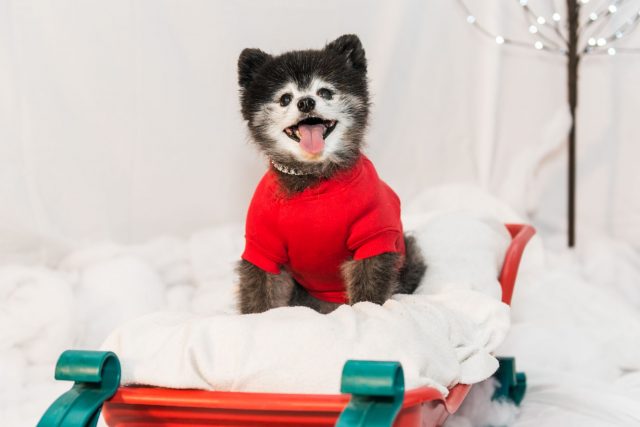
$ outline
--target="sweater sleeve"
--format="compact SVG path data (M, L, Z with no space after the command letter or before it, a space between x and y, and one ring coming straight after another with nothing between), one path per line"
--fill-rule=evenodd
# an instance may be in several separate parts
M245 248L241 258L269 273L280 274L280 266L287 262L286 248L282 237L278 231L278 207L268 191L262 183L258 187L251 202L247 215L245 233Z
M378 192L377 197L373 197L365 206L352 225L347 244L350 250L354 252L353 259L360 260L390 252L404 254L405 250L402 226L400 218L400 201L393 191L383 184Z
M403 237L401 232L396 229L386 229L372 235L357 246L354 251L354 259L359 260L373 257L385 253L404 253L403 244Z

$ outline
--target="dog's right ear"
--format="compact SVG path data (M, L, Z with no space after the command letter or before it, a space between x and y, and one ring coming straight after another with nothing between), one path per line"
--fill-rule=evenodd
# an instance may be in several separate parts
M246 89L252 82L258 69L264 65L271 57L270 55L258 49L252 48L246 48L241 53L238 62L238 81L241 88Z

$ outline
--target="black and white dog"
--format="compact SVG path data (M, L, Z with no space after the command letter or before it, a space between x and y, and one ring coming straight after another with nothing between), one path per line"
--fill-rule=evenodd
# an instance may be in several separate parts
M365 52L357 35L343 35L320 50L291 51L274 57L258 49L245 49L239 57L238 68L242 114L247 123L252 139L270 161L270 168L258 186L248 213L245 251L237 269L239 276L239 308L242 313L261 312L278 306L303 305L324 313L330 312L340 304L367 301L382 304L394 293L412 293L418 285L426 269L419 247L411 236L404 235L400 221L400 205L396 195L378 176L370 162L361 152L369 114L369 98Z

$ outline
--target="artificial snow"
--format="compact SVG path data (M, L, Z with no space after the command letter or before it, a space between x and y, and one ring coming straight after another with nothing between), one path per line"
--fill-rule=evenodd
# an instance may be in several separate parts
M517 370L526 372L528 388L521 408L489 401L487 387L474 387L458 414L449 423L455 427L495 425L532 426L579 426L583 427L640 426L640 305L637 300L640 296L640 251L619 241L596 235L584 236L575 250L564 248L566 235L546 237L545 262L542 269L525 262L520 272L512 304L512 326L506 340L497 351L499 355L516 356Z
M573 252L564 248L564 236L549 234L534 238L525 253L514 295L512 314L512 328L497 354L515 356L518 369L527 373L529 387L521 408L489 401L493 389L489 381L475 386L458 414L448 424L452 426L513 425L517 427L575 425L590 427L640 425L640 301L640 254L637 248L596 234L585 234ZM197 233L187 239L161 238L136 246L97 244L75 251L53 266L16 265L0 267L0 384L0 415L3 425L33 426L54 399L72 384L52 380L55 363L60 352L67 348L94 348L109 332L124 322L163 309L205 315L222 311L233 313L232 292L226 280L243 246L243 231L240 223ZM405 204L408 221L423 209L450 204L444 211L453 211L462 205L482 205L485 214L497 215L504 221L517 221L518 217L502 204L493 201L484 193L464 188L446 188L428 192ZM104 281L100 271L111 279L110 285ZM228 253L219 253L218 247L230 248Z

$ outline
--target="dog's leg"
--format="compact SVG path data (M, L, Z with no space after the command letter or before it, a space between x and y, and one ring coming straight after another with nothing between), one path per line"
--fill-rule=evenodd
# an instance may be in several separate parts
M427 268L422 252L415 238L415 237L405 234L404 237L406 252L404 264L399 273L399 288L396 293L408 294L412 294L419 285L424 275Z
M396 292L399 287L399 267L402 262L402 255L397 253L384 253L379 255L361 260L353 260L347 261L341 265L342 274L345 282L350 304L354 304L363 301L369 301L378 304L382 304Z
M239 309L242 314L255 313L263 312L276 307L287 306L291 298L294 284L289 274L283 271L278 275L268 273L245 260L241 260L238 264L236 269L239 276L239 297L238 299Z

